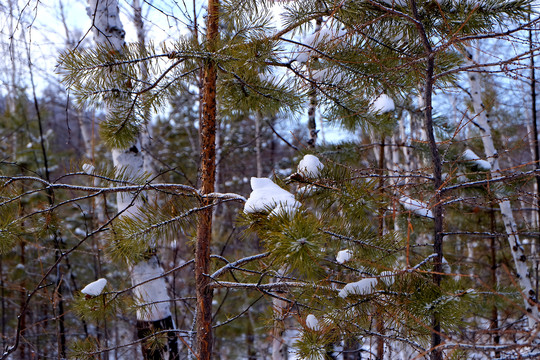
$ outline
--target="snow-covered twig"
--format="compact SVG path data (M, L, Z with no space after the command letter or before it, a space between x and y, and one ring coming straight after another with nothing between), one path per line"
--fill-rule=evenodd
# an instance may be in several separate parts
M189 265L190 264L194 263L194 260L192 259L167 271L160 275L155 277L153 277L132 285L132 286L122 290L114 292L116 298L119 295L132 290L137 287L158 279L168 275L185 267Z
M388 249L380 247L376 245L368 243L364 241L358 240L344 235L338 234L334 232L320 228L318 230L326 234L330 235L339 239L342 240L350 241L358 244L370 247L383 251L387 253L392 253L392 251Z
M236 200L244 202L248 201L247 200L244 196L238 194L232 193L220 193L215 192L204 195L203 198L217 199L220 200Z
M408 272L411 272L418 269L423 265L425 264L432 259L437 257L437 253L436 255L435 253L430 255L419 263L413 267L409 269L405 270Z
M254 255L240 259L232 263L229 263L223 267L214 272L211 276L211 278L215 279L221 275L225 272L240 265L244 264L248 262L266 257L270 255L270 252Z
M213 278L211 279L216 283L209 285L213 288L248 288L264 290L284 290L288 288L295 287L313 287L315 285L301 282L280 282L263 284L249 283L243 283L223 281L219 281ZM334 288L330 290L335 290Z

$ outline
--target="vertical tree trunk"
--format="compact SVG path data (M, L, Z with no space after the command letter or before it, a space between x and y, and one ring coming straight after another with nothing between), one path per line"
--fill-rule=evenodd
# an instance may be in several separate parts
M260 112L256 114L255 119L255 125L256 147L256 169L257 177L259 178L263 176L262 157L262 148L261 125L262 115Z
M276 297L272 299L273 309L274 322L273 326L272 343L272 360L288 360L288 349L287 344L283 337L285 330L285 325L284 321L287 316L288 306L287 302ZM276 292L275 294L279 297L283 297L285 294L282 292Z
M315 147L318 135L318 132L316 124L316 112L318 104L317 95L317 86L313 81L311 84L311 89L309 93L310 100L310 104L308 110L308 122L309 138L307 143L311 148ZM314 31L315 34L320 32L323 18L319 16L316 20L316 25ZM311 60L316 62L317 58L316 57Z
M420 20L416 6L416 1L412 0L410 3L412 11L417 22L416 26L425 51L425 56L427 60L424 87L424 112L425 128L431 155L431 159L433 168L434 202L433 212L434 218L434 242L433 247L435 255L433 267L433 281L435 285L440 286L442 278L443 240L443 225L441 197L440 189L442 184L442 164L437 143L434 135L432 109L432 101L434 66L434 53L424 28ZM432 320L431 343L431 352L430 356L431 360L443 360L443 354L439 347L441 343L441 337L440 314L434 313Z
M163 274L163 270L156 256L155 244L148 244L147 255L145 259L130 267L130 274L136 300L141 310L137 311L137 331L139 338L145 337L156 331L174 329L170 307L170 298L167 292L167 286L164 278L159 276ZM93 22L95 41L100 44L112 47L121 53L124 42L124 29L119 17L118 0L89 0L89 15ZM130 176L140 176L144 174L144 163L143 154L140 143L136 141L127 149L112 149L113 160L115 167L125 170ZM179 359L176 335L173 331L168 331L168 345L158 349L151 346L151 340L142 343L144 359L164 359L168 351L170 359ZM123 212L122 216L134 217L139 215L140 209L145 206L140 195L134 199L132 194L117 193L118 212ZM151 281L147 281L156 277L160 277Z
M381 197L384 197L384 178L385 156L385 136L384 133L381 137L380 152L379 157L378 172L380 176L378 185L378 189ZM380 334L384 334L384 320L382 310L375 314L376 327L376 331ZM376 338L377 360L382 360L384 355L384 339L381 335ZM384 209L382 206L379 210L379 223L378 230L380 239L384 236L385 229L384 214Z
M490 241L491 263L491 284L492 288L497 288L498 283L497 274L498 263L497 260L497 237L494 235L496 231L495 217L495 213L493 208L495 205L493 200L491 203L490 218L491 228L490 230L492 234ZM498 311L497 306L495 303L492 308L492 312L490 324L490 330L492 330L493 334L494 345L496 346L500 344L500 337L498 329L499 325L498 318ZM500 352L495 350L494 354L496 359L500 356Z
M524 297L524 307L528 319L529 327L535 329L539 316L537 304L536 290L532 287L531 275L528 269L527 258L525 251L518 234L518 228L512 210L510 200L507 198L498 199L500 209L516 269L517 276L517 280L521 287ZM501 176L499 161L499 154L495 148L487 113L482 103L480 79L478 75L470 72L469 77L473 106L476 113L475 124L479 127L486 156L491 165L491 176L495 179Z
M537 107L536 100L537 102L536 84L535 65L533 35L533 30L529 29L529 34L530 66L531 70L531 82L530 86L531 90L531 108L533 137L534 137L532 144L536 170L540 169L540 152L538 136L537 111ZM536 174L536 180L537 210L536 224L540 226L540 175ZM536 251L532 251L534 264L533 268L535 272L535 290L538 294L538 280L539 260ZM539 236L533 240L533 245L532 250L536 250L540 242Z
M199 211L195 256L196 298L197 302L196 325L196 351L198 360L209 360L212 356L212 302L213 294L208 276L210 267L210 257L212 233L212 207ZM216 153L216 115L217 111L216 100L217 71L215 62L211 59L207 59L204 65L202 104L202 113L200 124L201 163L200 167L201 179L201 192L202 196L214 192L216 165L215 161ZM208 0L207 31L207 50L211 55L216 49L216 43L219 35L218 31L219 17L219 0ZM203 197L201 206L211 205L212 200Z

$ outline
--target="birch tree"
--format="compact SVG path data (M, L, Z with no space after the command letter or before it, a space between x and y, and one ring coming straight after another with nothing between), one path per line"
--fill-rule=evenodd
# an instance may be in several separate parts
M511 204L508 198L503 197L497 199L503 220L517 274L517 278L523 293L525 312L527 316L530 329L535 329L539 320L538 301L536 292L533 287L530 269L530 262L520 239L518 227L513 213ZM493 139L490 122L482 100L482 91L479 74L469 73L469 80L473 107L476 115L473 121L480 131L485 153L490 165L492 178L496 179L502 176L499 161L500 154L496 150ZM469 59L472 63L473 59Z
M170 298L167 292L167 285L163 276L163 270L154 249L156 242L147 245L148 249L144 259L136 263L130 265L130 275L134 290L135 299L138 304L137 318L138 337L144 339L155 332L174 329L170 307ZM119 13L118 2L113 0L101 1L95 1L89 0L89 15L92 21L96 44L115 52L120 55L123 51L124 44L124 32ZM148 178L144 170L145 157L137 135L136 140L121 148L113 147L112 152L113 161L116 168L131 178ZM144 194L138 193L133 194L119 193L117 197L118 214L121 214L120 220L141 216L140 210L145 206L143 198ZM168 332L168 347L161 348L149 343L143 343L143 353L145 359L154 359L163 358L163 348L170 352L170 358L178 358L178 347L175 332ZM126 81L119 75L113 77L112 82L108 84L112 89L116 86L115 82ZM109 107L107 117L113 116L113 109ZM146 157L146 162L150 161Z
M276 335L270 304L274 304L277 321L287 310L288 323L297 329L297 341L288 348L300 358L348 357L348 351L385 359L423 357L519 356L533 358L539 353L535 343L516 344L520 313L509 306L517 297L510 279L504 292L479 285L472 268L465 274L449 274L444 260L453 244L447 240L452 233L483 234L483 222L468 232L459 227L477 216L455 212L453 206L466 207L460 191L533 175L518 172L485 180L479 172L474 181L458 182L452 172L480 159L456 156L463 144L441 134L439 104L432 98L437 89L459 89L457 75L468 69L458 49L472 37L490 37L498 24L513 20L523 22L529 3L521 1L371 1L338 3L306 0L287 4L284 28L273 29L268 9L259 2L211 1L208 5L206 37L201 45L191 34L163 44L124 44L116 2L91 2L89 8L98 44L95 49L76 49L61 56L61 71L72 94L84 107L104 104L107 114L100 131L103 139L114 151L115 172L100 169L77 171L53 180L31 175L14 177L2 174L2 206L52 190L63 196L62 202L35 207L31 218L49 224L42 214L71 207L96 196L116 196L118 205L116 214L58 255L58 261L74 255L91 235L110 234L108 254L115 262L128 261L133 286L119 291L109 285L97 291L74 292L76 306L88 306L81 316L119 316L117 304L130 291L136 294L134 304L140 324L155 331L141 334L146 358L164 358L163 335L183 337L190 357L209 359L219 351L232 358L248 339L249 358L257 342L270 354L283 343L264 335ZM357 131L362 144L321 145L287 158L289 173L283 175L274 164L266 164L256 140L258 159L245 160L252 172L252 192L239 185L240 194L215 192L216 129L231 130L216 124L231 114L246 117L302 113L315 91L320 112L325 118ZM200 132L200 154L195 141L165 156L176 160L170 170L189 156L190 164L201 161L199 183L190 183L186 174L176 182L158 182L155 175L144 173L146 156L139 139L152 110L169 110L168 102L191 90L185 107L202 113L198 127L186 119L187 132ZM400 161L396 151L388 162L389 136L396 127L397 116L410 98L422 98L416 121L423 121L426 137L401 156L429 159L407 173L396 175L393 166ZM193 293L173 300L178 307L196 305L196 314L176 330L170 325L171 303L156 252L160 245L180 238L186 239L184 259L166 265L167 273L183 278L182 287L194 284ZM512 330L494 343L481 334L470 340L468 331L484 333L483 305L494 299L507 308L500 324ZM238 213L238 224L248 228L243 237L230 236L236 250L224 254L216 245L226 227L219 216L212 217L213 207L233 202L241 203L219 213ZM22 232L3 207L8 223L0 222L0 244L8 249ZM114 340L115 350L100 342L75 353L85 359L134 345ZM396 101L398 111L376 113L371 106L383 92ZM26 305L48 288L44 277L22 304ZM268 312L249 319L250 330L239 324L257 307ZM102 180L86 187L78 182L89 175ZM320 19L317 41L307 24ZM373 144L371 133L383 134L385 145ZM301 60L302 53L318 58L307 67ZM12 342L6 341L5 359L14 351ZM263 178L262 169L276 169L270 178ZM290 129L277 125L273 133L284 134ZM11 191L12 184L24 184L22 192ZM58 267L54 261L44 270L49 274ZM164 138L175 139L166 129L159 129ZM492 214L492 233L496 232L496 214ZM400 215L392 212L394 204L400 204ZM402 141L413 131L401 130ZM180 142L167 145L173 149L183 146ZM261 243L251 243L255 232ZM281 80L264 75L279 73ZM200 94L195 91L203 74ZM8 279L2 266L1 282ZM222 140L238 134L223 133ZM167 346L174 356L174 342ZM155 122L167 124L167 116ZM239 155L230 161L243 162Z

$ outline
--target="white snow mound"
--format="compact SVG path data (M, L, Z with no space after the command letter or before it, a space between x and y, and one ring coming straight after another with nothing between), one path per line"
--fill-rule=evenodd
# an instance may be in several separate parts
M394 279L395 274L393 272L389 271L385 271L380 273L380 277L378 278L387 286L391 286L395 281L395 277Z
M294 195L280 187L268 178L259 178L251 177L251 183L252 191L248 199L245 204L244 209L244 213L253 213L266 211L269 208L273 208L272 215L277 215L280 211L284 211L289 215L294 213L300 206L299 202L295 200Z
M97 296L101 294L103 290L107 283L107 281L105 278L101 278L85 286L81 291L83 294L91 296Z
M342 264L348 261L352 258L353 254L353 253L351 250L347 249L343 250L342 250L337 253L336 260L338 263Z
M307 154L303 158L299 163L297 169L298 172L310 177L317 177L320 173L324 166L317 157L313 155Z
M491 170L491 166L489 162L485 160L480 159L472 150L468 149L467 149L463 152L462 157L467 161L473 162L476 165L479 170L483 171L487 171Z
M376 115L380 115L385 113L390 112L395 110L395 105L393 100L389 96L385 94L381 94L381 95L376 98L376 99L372 101L369 108L369 112Z
M327 26L323 26L320 30L314 33L308 35L304 37L300 41L302 45L299 46L296 52L295 60L301 63L307 62L311 56L312 52L312 49L317 47L323 43L334 42L340 43L342 37L343 37L348 33L343 29L338 29L331 27Z
M306 318L306 327L314 331L319 331L320 329L319 321L318 320L313 314L309 314Z
M349 295L368 295L374 293L377 282L377 278L367 278L361 280L357 282L349 283L342 289L340 291L338 295L343 298L345 298Z
M298 209L300 203L296 204L288 204L280 203L270 212L269 216L279 216L286 215L290 217L294 215Z
M388 5L394 5L403 6L407 6L407 0L381 0Z
M415 200L410 198L406 196L402 196L399 201L405 209L413 212L418 215L430 218L433 218L433 213L428 209L428 205L425 203L418 200Z
M85 173L90 174L94 173L95 169L95 167L93 165L86 163L82 165L82 169Z

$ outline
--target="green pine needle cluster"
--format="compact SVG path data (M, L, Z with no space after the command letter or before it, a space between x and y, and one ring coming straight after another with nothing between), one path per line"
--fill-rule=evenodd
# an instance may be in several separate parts
M112 259L128 263L135 263L141 260L147 255L149 250L154 248L160 244L166 243L175 240L178 235L183 232L189 232L190 227L192 230L196 221L197 211L197 207L196 202L181 198L171 198L164 201L162 198L159 202L154 202L146 203L144 207L139 208L138 213L133 216L124 216L115 221L108 248L108 253Z

